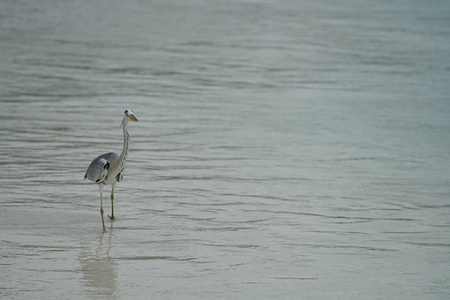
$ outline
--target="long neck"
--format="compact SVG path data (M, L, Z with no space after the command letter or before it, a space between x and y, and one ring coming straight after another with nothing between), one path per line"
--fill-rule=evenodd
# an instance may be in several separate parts
M127 130L128 120L127 118L124 118L123 123L123 130L124 140L123 149L121 154L119 158L119 160L121 163L121 169L125 164L125 162L127 158L129 147L129 143L130 137Z

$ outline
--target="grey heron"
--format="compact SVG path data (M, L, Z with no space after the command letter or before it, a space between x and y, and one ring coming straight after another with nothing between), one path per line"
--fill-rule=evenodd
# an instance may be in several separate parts
M123 179L123 172L128 154L130 137L127 130L129 120L136 122L139 122L132 110L126 110L122 121L124 140L122 153L119 155L112 152L106 153L99 156L93 160L88 168L84 177L98 184L100 192L100 211L103 227L103 231L105 231L105 226L103 214L104 213L103 206L103 191L104 185L112 185L111 198L111 216L107 216L114 221L114 193L115 185Z

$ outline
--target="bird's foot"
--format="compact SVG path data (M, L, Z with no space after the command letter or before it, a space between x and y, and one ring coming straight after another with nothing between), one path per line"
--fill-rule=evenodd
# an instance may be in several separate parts
M108 215L108 218L111 220L115 220L115 218L112 214L112 216Z

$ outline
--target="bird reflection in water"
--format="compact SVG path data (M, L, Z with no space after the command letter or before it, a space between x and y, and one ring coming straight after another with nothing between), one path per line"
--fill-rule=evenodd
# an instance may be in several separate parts
M83 276L82 280L87 294L88 296L103 297L110 299L117 299L117 264L114 259L110 257L111 245L111 238L112 232L111 230L108 236L102 235L101 236L98 241L87 242L84 246L84 250L80 254L79 259L81 267L81 271Z

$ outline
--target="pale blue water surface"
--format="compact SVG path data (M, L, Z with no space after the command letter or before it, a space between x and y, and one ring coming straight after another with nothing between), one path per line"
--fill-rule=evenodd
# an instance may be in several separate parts
M0 252L1 256L0 297L4 299L450 299L450 1L273 1L253 0L217 1L104 1L21 0L0 2L0 205ZM91 159L108 151L122 151L121 119L124 109L132 108L141 122L130 124L131 148L123 182L116 185L115 222L107 221L107 232L102 233L97 185L82 179ZM105 199L105 212L110 213L109 198Z

